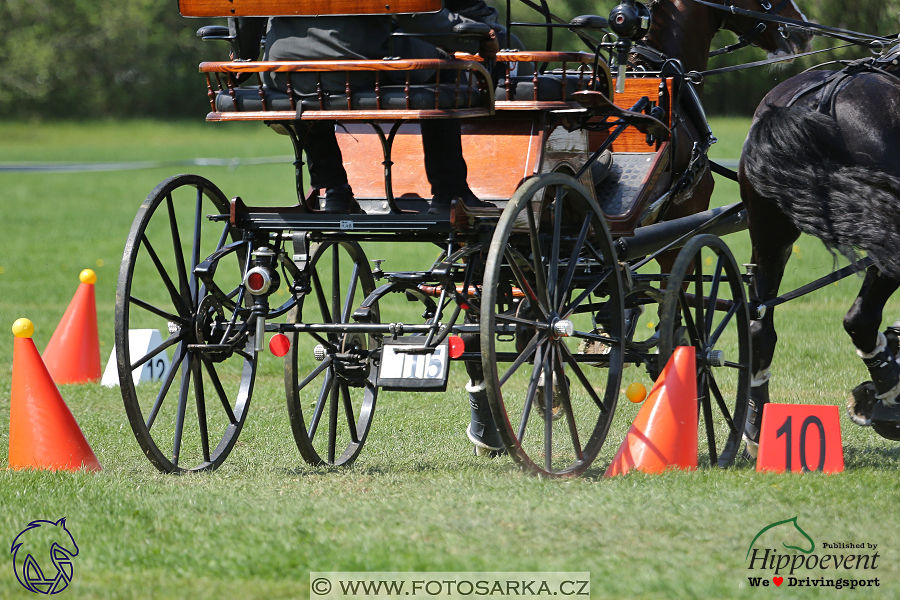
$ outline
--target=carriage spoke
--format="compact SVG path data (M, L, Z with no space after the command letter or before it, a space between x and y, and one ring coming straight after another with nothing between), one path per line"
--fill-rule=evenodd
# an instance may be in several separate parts
M165 269L145 233L141 234L141 242L146 249L169 294L175 308L181 317L188 318L190 311Z
M710 289L707 306L707 312L705 326L705 331L708 332L712 330L714 316L718 298L718 292L723 272L723 268L726 257L722 254L718 254Z
M697 300L694 304L695 314L694 322L698 336L697 340L703 340L707 337L704 328L705 321L704 312L704 301L702 261L701 259L702 253L698 253L694 265L694 293Z
M341 393L351 440L354 444L359 442L357 434L357 429L353 413L353 409L349 392L348 385L346 384L341 384Z
M172 334L161 344L131 365L131 371L133 371L147 362L153 359L163 351L181 341L186 337L181 330L179 332Z
M583 451L581 446L571 403L571 393L559 359L555 358L553 362L554 367L558 381L558 385L561 391L562 405L569 428L573 448L579 461L584 459Z
M521 444L524 436L536 393L542 367L542 352L543 348L540 345L535 352L535 359L527 393L519 426L517 433L517 438Z
M587 378L565 344L560 344L560 349L562 350L563 358L572 370L599 409L603 413L610 411L596 393L592 385Z
M335 243L332 247L332 309L331 314L338 318L340 315L340 273L339 250L339 245Z
M511 269L520 287L532 303L536 305L542 314L544 319L548 319L548 308L546 304L542 304L540 299L528 282L515 259L515 255L514 251L507 249L505 253Z
M738 433L738 430L733 421L732 417L721 392L718 387L715 378L710 375L708 382L710 390L715 398L722 415L729 427L732 433Z
M298 382L297 391L301 390L323 371L333 363L333 355L328 355L310 374L299 383Z
M591 223L591 215L587 214L584 221L571 256L568 262L567 269L562 283L558 288L563 291L568 290L574 277L575 271L577 267L579 258ZM559 311L562 307L562 301L554 302L554 307Z
M179 324L182 326L186 326L188 322L187 319L180 317L161 309L133 296L129 296L129 301L137 306L162 318Z
M553 221L553 229L551 237L551 252L547 284L551 309L558 306L557 302L559 295L559 291L557 287L561 232L562 226L561 220L562 216L562 190L561 186L555 186L555 195Z
M349 323L350 313L353 306L353 299L354 299L359 279L359 264L354 263L351 277L351 281L349 286L347 292L341 318L341 323Z
M182 342L176 350L172 365L157 395L157 397L145 423L149 432L152 427L164 400L180 368L186 349L186 344Z
M712 417L710 391L708 383L709 374L702 370L699 383L700 391L700 402L702 409L704 419L709 451L710 464L717 465L718 461L714 425Z
M172 200L171 193L166 198L171 236L172 236L174 254L179 281L180 295L185 302L190 297L190 285L187 276L183 252L174 209L174 204Z
M576 299L572 301L560 311L560 318L567 319L576 310L579 305L595 291L599 286L605 282L608 277L613 273L612 268L606 268L599 277L583 290Z
M516 359L499 380L499 385L502 386L518 369L528 359L538 346L542 344L547 338L546 334L535 333L524 349L519 354Z
M551 344L550 350L545 357L542 366L544 378L544 385L542 390L544 406L544 442L545 464L545 470L549 472L552 470L552 388L553 378L551 366L551 362L554 354L554 349Z
M703 347L698 331L690 311L690 305L688 302L684 291L680 289L678 292L679 294L679 304L681 316L684 318L686 328L690 337L692 345L699 348Z
M192 358L188 352L182 361L181 373L182 372L179 394L173 446L172 463L177 467L180 453L185 415L186 411L187 397L190 388L191 370L191 362Z
M549 306L549 299L546 280L544 275L542 263L542 258L544 254L540 246L540 242L534 217L534 213L530 201L525 208L528 225L531 250L533 258L536 263L538 268L534 269L537 291L542 297L546 306ZM544 310L545 314L548 311Z
M331 313L317 271L313 269L311 278L318 302L322 315L323 323L332 323Z
M570 337L600 342L609 345L618 344L621 342L621 338L616 338L606 335L602 335L589 332L577 331L576 329Z
M337 429L338 401L340 382L335 381L330 390L329 412L328 447L328 464L334 464L335 460L335 456Z
M191 360L191 367L193 379L195 399L197 410L197 414L204 462L209 462L210 458L208 428L206 416L205 396L203 390L203 382L201 377L200 362L195 354Z
M327 369L322 386L313 414L307 434L311 442L314 438L322 415L324 411L325 402L328 397L334 375L333 369Z
M495 315L496 320L504 322L517 324L527 328L545 330L549 327L546 323L536 322L505 314L499 313Z
M738 310L743 308L743 302L734 302L729 309L709 339L708 344L710 348L714 347L718 341L719 338L733 317L734 317Z
M199 289L197 277L195 271L200 259L201 230L202 218L202 200L203 196L201 188L197 187L197 191L195 207L193 240L190 277L190 284L191 296L194 306L198 301Z
M201 355L201 360L204 365L215 390L219 398L230 424L236 424L237 420L233 412L232 408L213 364L207 357Z

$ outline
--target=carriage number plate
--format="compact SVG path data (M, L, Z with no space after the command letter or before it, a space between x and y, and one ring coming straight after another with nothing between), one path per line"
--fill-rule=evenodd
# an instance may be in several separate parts
M387 390L405 390L442 391L446 390L449 368L449 355L447 340L428 353L403 351L423 346L425 336L410 336L385 340L378 375L378 386Z

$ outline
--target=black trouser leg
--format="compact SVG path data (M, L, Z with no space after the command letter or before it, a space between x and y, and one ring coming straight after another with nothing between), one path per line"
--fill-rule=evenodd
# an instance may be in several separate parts
M467 184L467 167L463 156L461 140L461 125L458 119L438 119L420 121L426 174L431 186L432 194L447 197L464 197L470 193Z
M306 156L307 167L309 174L311 187L315 189L329 189L339 187L348 183L347 174L343 166L341 153L335 134L335 123L331 121L298 121L294 125Z

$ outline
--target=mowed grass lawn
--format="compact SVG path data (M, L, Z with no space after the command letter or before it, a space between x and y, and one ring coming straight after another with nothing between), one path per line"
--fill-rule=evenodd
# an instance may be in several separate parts
M748 598L771 594L797 598L866 594L873 599L900 596L900 484L898 478L899 445L841 419L846 472L834 476L761 474L741 460L734 469L601 478L637 410L623 399L602 455L588 475L576 480L544 480L524 474L508 459L477 459L463 433L468 420L464 370L457 364L445 394L381 393L370 438L355 466L341 471L306 467L294 445L286 413L280 360L264 355L248 419L236 449L218 472L183 477L160 475L141 454L128 424L119 391L95 385L62 386L61 391L105 469L99 474L0 471L0 548L8 546L30 520L65 518L79 547L68 597L135 598L308 598L310 571L589 571L595 598ZM14 319L28 316L35 324L37 349L44 348L77 287L79 271L90 266L97 272L97 305L103 366L112 348L115 287L123 245L139 204L154 185L178 169L148 169L117 172L52 174L0 173L0 325L6 334L0 337L0 457L7 453ZM291 154L289 142L258 125L185 123L115 122L90 124L0 124L0 162L178 160L198 157L247 158ZM779 402L844 405L849 390L867 376L841 326L841 318L857 292L860 279L853 277L777 309L779 348L773 367L772 396ZM750 571L744 557L754 536L766 525L792 517L818 543L846 542L879 544L876 571L811 570L802 577L880 578L880 587L858 591L810 588L751 589L748 575L773 576L772 571ZM292 204L292 167L283 165L190 168L251 204ZM783 290L792 289L832 270L832 259L818 242L804 237L795 247ZM385 269L426 268L435 250L408 246L372 249L369 258L388 258ZM720 140L713 156L736 159L749 122L722 119L713 123ZM26 597L6 557L0 560L0 597ZM719 178L714 202L724 204L737 201L737 185ZM740 264L750 261L745 234L727 238ZM650 381L645 372L629 366L623 381ZM900 315L896 300L888 305L885 325ZM774 537L768 545L789 554Z

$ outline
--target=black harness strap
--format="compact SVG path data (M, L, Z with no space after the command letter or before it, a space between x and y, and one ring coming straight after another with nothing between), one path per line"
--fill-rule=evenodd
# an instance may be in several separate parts
M873 265L874 261L870 258L866 257L832 273L794 290L772 299L760 305L767 308L771 308L802 296L822 288L830 284L845 278L859 271L864 270Z

